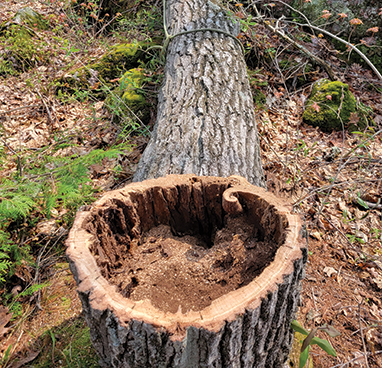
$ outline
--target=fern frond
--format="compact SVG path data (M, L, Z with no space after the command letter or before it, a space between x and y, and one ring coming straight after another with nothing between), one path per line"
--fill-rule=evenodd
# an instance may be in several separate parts
M19 218L26 217L29 213L35 206L35 202L32 198L19 194L17 194L10 198L1 198L0 207L0 217L7 218L13 220L15 220Z

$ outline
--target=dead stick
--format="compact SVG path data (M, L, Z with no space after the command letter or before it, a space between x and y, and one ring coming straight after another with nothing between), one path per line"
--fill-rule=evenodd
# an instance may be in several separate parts
M291 44L296 48L306 55L312 60L321 66L327 73L330 79L333 81L339 80L338 79L328 64L323 60L312 53L304 47L289 37L283 32L272 26L271 26L270 22L263 19L255 6L254 7L257 14L258 20L268 29Z
M1 140L6 147L14 154L17 156L17 165L19 173L19 175L21 178L23 173L22 169L21 158L17 153L17 152L12 149L6 142L5 140L1 139Z
M43 103L48 114L48 116L49 122L53 122L53 119L52 119L50 111L48 107L43 98L37 89L35 89L36 92L39 96Z
M361 56L374 72L381 81L382 81L382 76L378 70L371 61L367 58L365 54L361 52L358 48L349 42L344 40L328 31L325 30L319 27L312 25L304 14L299 11L288 4L280 0L274 0L288 7L294 11L298 12L307 22L307 24L303 24L299 23L293 21L293 22L287 21L291 23L298 25L302 27L308 27L319 32L323 33L340 42L343 43L351 49L353 50Z
M367 351L365 342L363 334L362 324L361 319L361 309L362 301L361 301L358 306L359 306L359 325L361 337L364 353L365 362L366 366L366 368L369 368L367 356Z
M359 359L359 357L356 357L344 363L341 363L331 367L329 368L344 368L345 366L349 366L349 363L351 363ZM382 350L371 353L367 353L368 356L377 355L382 353Z

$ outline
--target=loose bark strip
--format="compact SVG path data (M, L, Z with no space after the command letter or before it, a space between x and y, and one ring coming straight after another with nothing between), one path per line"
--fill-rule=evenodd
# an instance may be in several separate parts
M264 186L264 180L260 157L259 141L255 117L253 100L250 89L245 61L240 47L236 40L219 32L197 31L199 29L211 28L220 29L234 36L238 36L240 25L229 17L226 11L214 2L202 0L170 0L167 4L167 16L168 34L173 35L186 31L194 30L196 32L174 37L168 45L164 81L159 96L157 121L149 143L139 163L134 181L140 181L172 174L181 174L188 173L226 177L235 174L241 175L257 186Z

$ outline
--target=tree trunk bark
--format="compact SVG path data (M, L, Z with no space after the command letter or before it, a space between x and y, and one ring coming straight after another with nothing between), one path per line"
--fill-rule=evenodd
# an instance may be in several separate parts
M219 29L234 36L238 35L240 27L217 2L202 0L168 0L166 8L166 16L169 34L174 35L185 31L196 30L194 32L174 37L168 46L163 85L159 94L157 121L149 143L138 165L134 181L160 177L170 174L182 174L189 173L225 177L235 174L245 177L251 184L265 187L261 163L258 134L255 117L253 99L251 94L243 52L237 40L223 33L197 30L206 28Z
M218 178L189 175L171 175L167 177L131 184L120 190L110 192L91 206L78 213L67 242L70 267L79 286L78 290L94 347L100 357L100 366L107 368L137 368L160 367L193 368L212 367L217 368L282 367L288 355L293 337L290 324L294 317L300 293L300 281L303 277L307 251L300 235L301 221L281 201L265 190L251 185L241 177ZM182 262L163 246L158 259L154 256L153 240L149 237L150 249L143 251L145 257L153 257L149 265L164 262L165 268L152 269L148 280L164 278L162 289L154 282L151 288L152 297L135 300L130 295L143 281L139 273L143 266L136 261L137 248L144 247L144 233L160 225L168 225L175 235L193 234L206 239L216 240L232 220L235 226L224 248L217 248L216 242L211 241L201 257ZM213 288L223 288L223 294L206 306L182 312L182 303L175 314L153 304L165 289L168 299L196 280L199 274L203 278L192 286L192 290L200 288L200 283L209 282ZM239 272L247 277L248 282L229 292L224 291L232 274L232 267L239 267ZM129 298L113 278L120 275L129 286ZM199 269L210 255L219 257L208 270ZM273 249L260 269L256 258ZM191 268L192 274L182 285L183 269ZM165 270L178 261L174 278ZM133 262L134 267L127 267L125 261ZM212 272L212 278L205 277L207 272ZM201 247L191 247L194 252ZM247 229L244 233L238 228ZM240 253L235 255L234 248Z

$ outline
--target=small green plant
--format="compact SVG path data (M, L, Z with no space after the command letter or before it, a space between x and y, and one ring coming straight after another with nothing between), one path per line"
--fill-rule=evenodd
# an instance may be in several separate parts
M10 344L0 360L0 366L6 366L9 361L10 357L10 353L12 349L12 344Z
M76 367L83 368L99 368L98 357L91 344L89 329L81 316L65 321L60 325L51 329L46 331L40 339L44 340L42 351L33 363L33 367L38 368L49 368L58 364L62 368L72 368Z
M315 336L318 330L324 331L326 333L330 336L333 337L339 336L340 334L334 327L326 325L312 329L310 332L304 328L295 320L291 324L292 329L306 337L302 342L301 351L299 361L299 368L305 367L309 357L310 346L317 345L321 348L328 354L335 357L337 356L336 352L330 343L326 340L319 338Z
M314 142L312 146L310 147L308 147L306 143L301 139L299 139L300 143L301 144L298 144L297 148L294 149L294 151L299 152L299 151L303 151L304 155L304 157L307 157L308 153L314 148L317 143L318 142Z
M40 290L45 288L49 286L49 281L41 284L35 284L31 285L21 292L16 295L10 293L3 296L3 300L7 303L7 307L12 315L12 321L20 318L23 314L23 309L22 302L23 298L32 296L33 295Z
M377 228L372 228L370 231L370 232L375 239L378 240L382 240L382 230Z
M350 243L354 243L356 241L362 244L365 244L365 240L362 238L356 236L358 235L352 234L346 234L346 236L349 240Z

